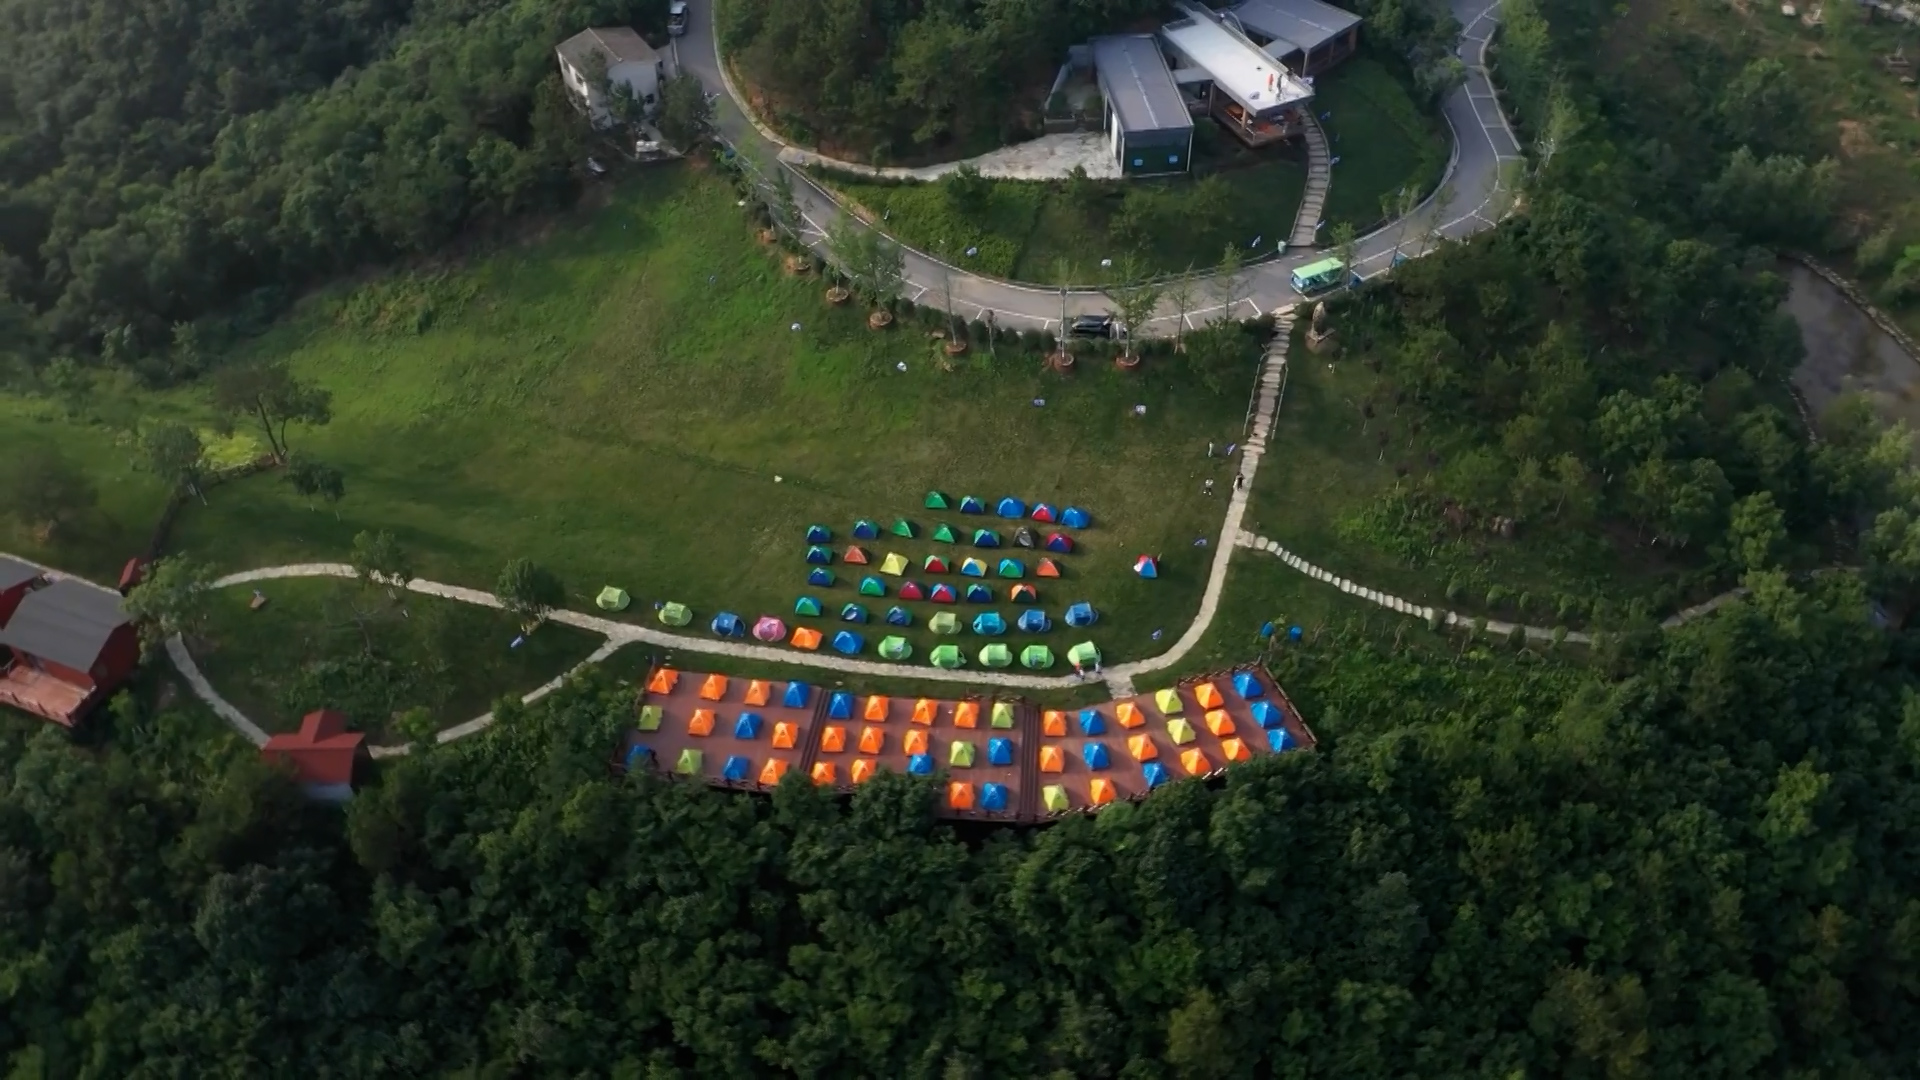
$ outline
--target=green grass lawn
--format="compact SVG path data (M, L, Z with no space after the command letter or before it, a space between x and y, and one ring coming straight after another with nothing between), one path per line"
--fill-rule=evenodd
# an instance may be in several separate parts
M1151 273L1169 273L1215 265L1229 243L1253 255L1270 253L1291 231L1306 183L1302 152L1297 146L1248 151L1209 120L1196 121L1195 176L1099 182L992 181L978 206L957 206L941 183L877 183L835 173L819 176L903 241L982 273L1020 281L1085 284L1112 279L1121 260L1131 251ZM1386 66L1358 57L1317 82L1318 110L1332 114L1325 126L1340 162L1333 172L1325 216L1330 225L1349 222L1362 232L1381 221L1381 198L1410 186L1423 194L1437 182L1449 153L1439 120L1422 113Z
M262 582L257 587L270 601L258 611L248 609L253 587L234 587L215 594L210 628L194 649L195 659L217 691L269 732L297 729L302 709L326 706L347 710L355 726L386 742L390 713L415 706L428 708L442 727L474 718L503 696L521 696L584 660L601 642L597 635L552 623L542 625L517 648L508 646L520 633L514 617L499 610L407 593L396 603L383 591L370 593L355 582L338 579L293 579ZM335 676L337 682L315 677L319 665L350 663L370 654L392 663L378 676ZM353 691L325 692L344 685Z
M1210 392L1175 360L1151 360L1134 374L1090 362L1069 378L1046 373L1034 352L970 355L946 371L917 331L868 332L861 312L826 306L818 281L789 279L753 240L727 183L691 167L673 167L627 182L604 208L555 224L543 238L434 273L399 274L315 296L234 362L281 361L334 393L331 426L292 432L293 448L342 468L349 492L338 508L313 508L274 474L228 484L182 515L172 545L230 569L345 558L356 532L386 528L412 550L422 576L490 589L507 559L526 555L557 570L581 610L605 583L629 589L637 601L625 618L651 620L655 602L674 599L695 607L698 634L717 610L788 616L797 595L814 592L834 609L855 596L845 567L835 589L808 590L802 532L810 521L829 525L842 546L856 517L935 523L920 505L927 489L1084 506L1095 518L1060 580L1035 582L1056 620L1068 601L1091 600L1106 616L1091 635L1114 661L1159 652L1152 630L1179 632L1196 610L1209 556L1192 539L1217 531L1225 500L1201 495L1204 444L1238 439L1259 345L1249 337L1245 371ZM126 485L111 509L114 525L26 551L103 577L146 532L161 500L108 435L57 417L23 427L34 438L85 442L101 487ZM132 402L205 419L195 388ZM1138 553L1166 553L1164 577L1147 583L1129 572ZM925 539L869 545L919 558L937 547ZM936 640L918 626L906 632L922 659ZM918 624L938 609L912 604ZM1002 524L946 514L955 524ZM869 601L877 622L890 601ZM970 657L985 642L963 635ZM886 628L865 628L871 646Z

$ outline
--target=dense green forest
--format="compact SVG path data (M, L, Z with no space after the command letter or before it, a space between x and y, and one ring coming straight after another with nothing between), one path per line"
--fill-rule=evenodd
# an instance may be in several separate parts
M559 89L551 47L582 27L604 24L664 25L665 0L364 0L339 4L285 0L0 0L0 352L97 351L158 378L191 374L229 326L229 320L195 322L223 310L244 329L271 319L300 284L377 259L436 251L471 222L570 200L582 161L581 130Z
M1168 0L721 0L719 35L730 59L752 86L766 94L775 116L795 137L878 163L973 152L1036 135L1043 98L1070 46L1102 33L1148 30L1178 14ZM1367 42L1407 64L1430 101L1459 81L1463 73L1452 49L1460 30L1445 4L1402 0L1362 0L1343 4L1367 18Z
M1323 749L1236 768L1221 786L1182 782L1144 802L1033 831L957 830L933 820L933 784L887 776L843 804L794 778L771 799L605 774L614 732L631 718L631 693L592 683L509 713L488 735L397 761L345 813L308 807L245 752L212 754L173 718L120 709L110 750L76 749L56 730L0 727L0 1047L13 1075L922 1076L1882 1077L1909 1074L1920 1048L1919 700L1912 686L1916 639L1874 630L1856 581L1834 576L1805 591L1763 573L1751 599L1675 634L1620 634L1588 671L1509 652L1411 653L1332 636L1282 654L1276 669L1323 735Z

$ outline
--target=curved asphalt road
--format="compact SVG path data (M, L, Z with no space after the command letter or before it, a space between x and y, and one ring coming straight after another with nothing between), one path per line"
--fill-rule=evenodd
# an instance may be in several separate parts
M1519 145L1499 107L1483 61L1498 20L1498 0L1451 0L1464 32L1457 52L1468 68L1467 82L1448 97L1442 111L1456 138L1446 186L1453 192L1438 231L1449 239L1461 239L1491 227L1501 214L1500 171L1505 162L1521 160ZM946 288L951 287L955 312L969 319L991 316L1002 327L1052 329L1058 325L1062 308L1061 290L1008 282L976 274L905 247L903 294L917 302L942 305ZM713 0L693 0L689 31L673 43L679 69L699 78L713 100L715 126L727 140L771 163L786 145L748 118L721 66L713 24ZM1436 208L1431 198L1402 222L1393 223L1359 240L1355 268L1369 278L1389 269L1397 243L1404 255L1417 255ZM1321 251L1305 251L1249 268L1240 317L1268 312L1299 299L1288 284L1292 269L1325 256ZM808 223L806 239L817 247L841 212L831 198L796 171L795 196ZM1112 302L1098 290L1069 291L1065 304L1067 316L1109 313ZM1202 282L1203 307L1189 314L1190 324L1219 309ZM1167 311L1149 323L1149 333L1171 334L1174 315ZM1341 182L1337 165L1331 183Z

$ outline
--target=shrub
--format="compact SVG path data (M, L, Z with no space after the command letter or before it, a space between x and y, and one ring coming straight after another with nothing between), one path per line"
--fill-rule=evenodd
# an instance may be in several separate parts
M1527 613L1532 607L1532 598L1529 592L1521 591L1514 600L1514 605L1516 610L1523 614Z
M976 319L967 324L968 335L972 341L978 343L987 341L988 328L984 320Z
M1506 599L1507 593L1501 585L1494 585L1488 588L1486 596L1486 605L1491 610L1497 610Z
M1444 595L1448 601L1458 601L1465 590L1465 585L1462 579L1458 576L1449 579L1446 585Z

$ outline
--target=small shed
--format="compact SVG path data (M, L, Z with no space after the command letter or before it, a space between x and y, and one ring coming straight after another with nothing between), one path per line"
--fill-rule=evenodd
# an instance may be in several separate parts
M0 581L15 581L11 587L0 586L0 701L70 728L131 675L139 661L139 642L134 624L124 611L120 594L76 579L62 578L41 585L39 576L20 582L18 565L8 560L9 566L0 567Z
M1152 35L1116 35L1094 38L1090 45L1096 76L1106 103L1106 129L1109 147L1124 175L1184 172L1189 168L1193 141L1193 123L1184 98L1175 83L1159 45Z
M319 710L305 715L297 732L271 736L261 750L263 759L291 764L297 780L309 796L318 800L340 802L351 798L360 769L369 758L364 733L347 731L348 717L335 710Z

